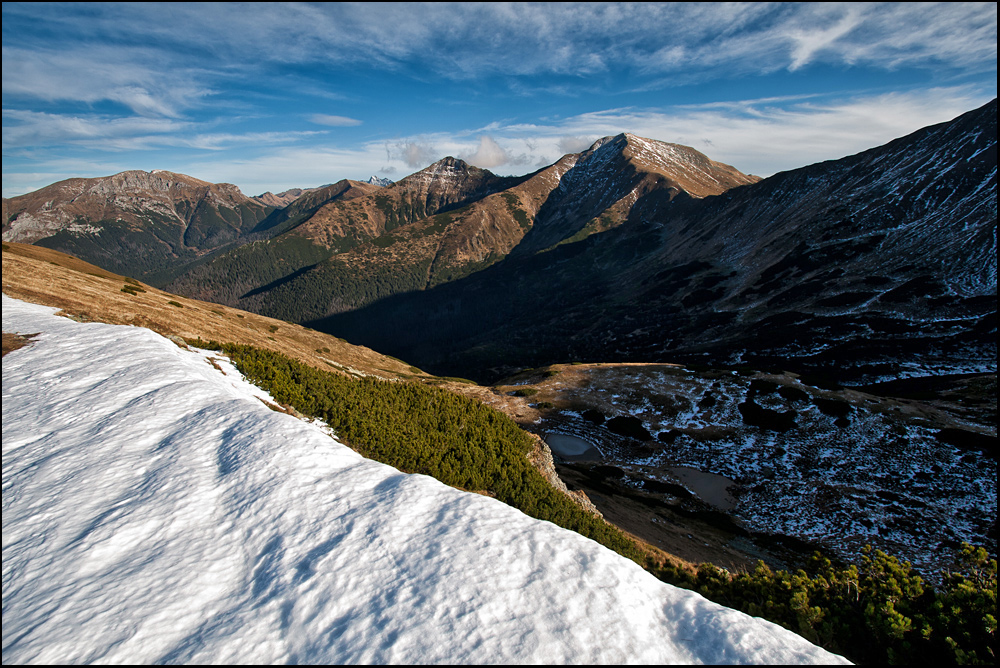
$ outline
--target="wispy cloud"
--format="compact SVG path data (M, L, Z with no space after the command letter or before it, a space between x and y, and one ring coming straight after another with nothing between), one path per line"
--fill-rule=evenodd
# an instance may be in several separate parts
M91 100L94 95L115 95L120 87L156 88L147 74L156 59L136 56L156 51L193 81L207 82L206 62L214 62L219 75L238 65L265 63L309 63L348 64L401 69L416 67L446 78L465 79L489 75L561 74L582 76L624 67L653 74L681 73L695 68L712 77L747 70L799 69L811 63L866 64L890 69L906 65L947 64L955 67L996 66L997 3L831 3L743 4L671 3L604 4L469 3L397 4L389 10L374 4L261 4L239 9L225 4L141 4L25 7L5 5L3 14L43 22L55 31L64 25L67 43L62 54L35 53L30 35L19 50L4 51L4 93L8 85L8 62L15 63L12 86L24 93L52 96L58 71L66 71L73 78L90 70L111 83L93 89L68 81L63 94ZM117 72L109 66L115 62L124 68ZM114 50L128 57L109 57Z
M313 123L321 125L337 127L351 127L361 125L363 121L343 116L320 114L314 114L308 118Z
M178 71L171 71L170 62L173 58L147 48L100 46L54 51L47 49L36 50L3 46L3 93L5 100L29 98L51 102L70 101L91 104L106 101L118 103L140 116L180 117L183 110L198 104L213 93L210 87L196 84L197 78Z
M108 146L120 140L135 141L141 138L159 137L163 138L190 131L191 123L166 118L128 117L124 118L93 114L86 115L59 114L11 109L3 109L3 145L5 150L27 147L39 148L59 144L100 142Z
M931 124L944 122L987 102L991 97L973 89L960 87L825 100L810 97L794 100L753 100L685 106L670 110L614 109L577 115L555 123L512 125L496 129L495 136L509 144L530 137L538 149L533 153L551 163L565 152L579 152L589 139L629 132L642 136L691 146L704 152L713 159L731 164L743 171L764 176L825 160L840 158L882 144Z
M961 113L995 95L997 3L445 3L380 5L364 3L230 5L222 3L4 3L3 12L4 193L31 174L63 173L43 160L62 152L68 165L87 151L94 166L172 169L212 180L250 179L271 190L378 173L402 176L450 154L501 173L520 173L586 148L597 138L623 131L694 146L743 170L765 174L851 153ZM880 73L869 90L823 92L824 84L789 90L783 83L803 80L816 72ZM721 82L736 82L732 101L719 102ZM747 101L757 82L784 80ZM889 72L902 72L906 88L895 85ZM957 86L975 79L981 88Z
M387 161L402 161L407 167L419 169L425 167L444 156L433 145L423 138L410 139L384 143Z
M116 117L104 115L71 115L4 109L3 142L5 151L26 148L36 149L61 145L73 145L104 151L138 150L159 147L183 147L211 151L249 144L260 145L290 143L325 133L322 131L256 132L239 133L206 132L200 124L172 119L137 117Z
M489 169L501 166L521 166L529 163L529 156L525 153L514 155L506 150L492 137L484 135L479 138L479 142L474 151L460 153L459 157L471 164L478 167Z

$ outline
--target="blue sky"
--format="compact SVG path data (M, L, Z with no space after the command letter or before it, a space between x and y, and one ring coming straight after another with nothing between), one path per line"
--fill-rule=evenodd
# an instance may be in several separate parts
M997 96L997 4L991 3L863 3L413 4L86 4L3 3L3 196L16 196L64 178L105 176L129 169L167 169L210 181L236 183L248 196L377 175L397 180L449 154L501 174L524 174L585 148L597 138L622 132L688 145L743 171L764 176L873 147L927 125L948 120Z

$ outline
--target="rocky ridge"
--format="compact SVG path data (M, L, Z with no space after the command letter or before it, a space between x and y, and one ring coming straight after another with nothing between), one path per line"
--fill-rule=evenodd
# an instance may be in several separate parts
M273 209L243 194L234 184L212 184L186 175L160 170L149 172L133 170L107 177L65 180L31 193L4 201L3 240L43 245L87 259L119 272L140 275L171 268L235 241L258 225Z
M627 220L636 201L655 190L699 198L758 180L686 147L624 135L599 140L586 152L565 156L552 165L521 178L502 178L450 157L365 197L331 201L272 241L280 248L310 243L311 252L302 255L299 265L287 264L284 279L243 283L244 292L238 296L225 287L234 257L225 257L169 285L172 290L212 300L234 299L225 303L295 321L313 319L354 309L394 294L423 290L473 274L512 256L527 255L613 228ZM251 261L241 248L242 262ZM272 249L259 248L258 253L270 253Z

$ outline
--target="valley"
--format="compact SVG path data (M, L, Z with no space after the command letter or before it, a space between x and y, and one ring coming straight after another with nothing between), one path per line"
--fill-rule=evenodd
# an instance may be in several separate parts
M794 374L776 374L747 370L695 370L677 365L617 364L555 365L523 373L494 386L495 393L524 395L535 411L521 418L522 426L548 439L555 435L572 435L593 446L588 456L557 457L557 471L572 489L583 489L606 518L652 544L691 561L706 560L733 568L750 568L758 557L780 568L796 567L816 548L846 561L855 561L866 544L900 556L931 577L947 565L949 555L962 541L987 545L996 544L996 375L990 374L954 380L950 400L886 398L854 389L826 389L805 384Z

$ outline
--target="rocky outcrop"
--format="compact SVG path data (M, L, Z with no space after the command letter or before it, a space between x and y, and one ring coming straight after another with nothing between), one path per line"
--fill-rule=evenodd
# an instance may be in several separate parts
M549 447L540 436L527 432L533 443L533 450L527 454L529 461L553 487L565 494L575 503L588 512L604 520L603 514L596 507L582 490L571 491L557 473L554 466L553 456Z

